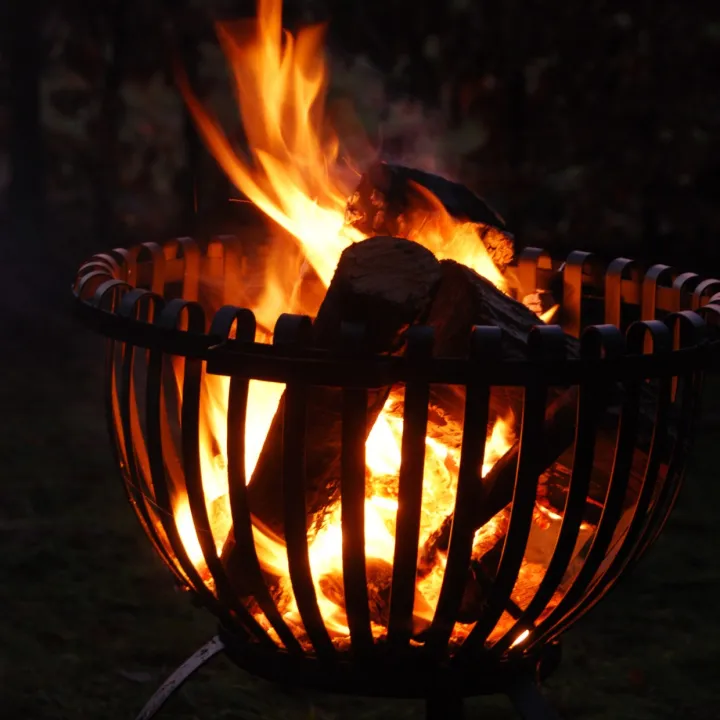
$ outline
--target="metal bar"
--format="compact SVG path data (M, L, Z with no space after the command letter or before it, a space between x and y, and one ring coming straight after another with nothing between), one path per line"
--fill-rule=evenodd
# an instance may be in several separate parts
M136 261L136 257L137 253L126 248L115 248L111 251L119 260L121 273L120 277L131 286L136 287L141 287L144 285L138 282L138 274L141 267L144 275L149 276L152 271L152 262L143 262L140 266ZM166 276L166 280L171 281L170 278Z
M489 590L484 611L459 651L463 655L467 652L477 652L481 649L511 600L511 595L516 583L528 541L537 492L537 484L540 471L536 459L542 454L543 430L549 388L539 379L535 384L526 388L521 421L520 446L515 484L511 507L511 513L497 574ZM528 352L531 359L563 357L565 350L565 336L558 326L534 327L528 338Z
M635 267L635 261L627 258L617 258L610 263L605 274L605 323L621 329L622 317L622 300L623 276Z
M658 283L662 280L671 281L673 269L669 266L661 264L657 264L650 267L645 274L642 283L641 312L641 320L653 320L656 318L657 306L657 295Z
M599 571L600 576L577 607L567 615L557 628L558 634L572 625L589 610L614 586L637 552L641 538L652 516L648 512L656 488L661 459L667 439L667 417L670 401L671 377L661 378L655 417L654 429L642 484L633 515L623 539L613 555L608 553ZM638 352L647 347L645 339L649 334L652 341L651 352L666 353L670 351L671 337L666 325L659 321L648 321L634 325L634 337L628 339L629 351Z
M713 278L707 278L698 283L693 292L691 309L696 310L702 306L704 300L706 300L715 293L720 291L720 280Z
M308 636L318 657L325 659L334 657L335 651L319 608L309 560L306 497L306 458L305 451L307 416L307 386L300 381L288 383L284 397L282 469L282 483L284 527L289 573L299 613ZM298 347L309 341L311 326L310 318L303 316L282 315L276 324L273 343Z
M604 396L608 389L604 384L588 380L579 387L578 398L578 410L571 481L558 537L544 576L534 596L514 625L492 648L493 654L499 656L508 650L523 630L532 630L564 578L574 551L585 511L595 453L595 437L598 419L605 407ZM612 356L620 354L624 348L624 342L620 332L615 326L589 327L583 334L581 340L581 354L583 358L600 357L604 354ZM522 652L523 647L519 647L517 652Z
M226 569L234 592L241 597L248 593L252 596L287 650L295 654L304 654L301 646L282 617L265 581L257 552L247 494L247 479L245 465L245 439L249 385L248 378L234 374L229 385L227 423L227 448L228 486L229 500L233 524L231 534L236 546L236 551L232 557L232 562L237 564ZM220 340L227 340L234 328L235 340L239 342L253 342L256 330L255 317L251 311L226 305L215 314L209 333Z
M545 264L551 268L551 258L548 252L542 248L532 247L527 247L523 249L518 258L517 276L519 281L518 294L518 299L522 300L523 296L534 292L539 289L538 278L538 269L541 263Z
M154 242L146 242L132 247L128 249L116 250L123 258L125 264L126 282L139 288L143 287L160 296L163 295L165 284L168 280L166 270L167 264L164 250L160 245ZM139 282L137 274L140 267L146 268L144 273L143 282ZM184 261L180 259L178 267L181 279L184 270ZM144 256L148 256L148 260L144 260Z
M214 582L216 596L223 611L221 616L228 625L236 625L236 618L261 644L274 645L268 636L255 619L241 603L232 588L217 553L216 542L210 522L204 490L200 454L200 428L203 374L202 360L187 358L184 367L181 419L181 446L186 490L193 525L205 564ZM203 332L205 325L205 317L203 309L199 304L179 299L170 302L164 311L169 323L171 312L177 327L183 314L187 317L187 332Z
M167 701L190 677L215 656L226 648L220 637L216 636L198 650L173 672L153 695L137 716L135 720L149 720L156 715Z
M651 524L641 542L641 548L637 554L638 560L655 541L662 530L677 499L681 488L686 461L692 439L692 430L696 418L702 379L699 372L688 371L678 378L680 393L680 409L675 440L672 449L666 477L658 498L655 503ZM666 322L673 336L674 350L684 347L693 347L699 344L706 334L707 327L702 319L692 311L682 311L667 317Z
M183 267L182 290L182 299L189 301L197 301L198 297L200 277L200 271L202 256L199 248L195 240L189 237L181 237L176 240L178 247L182 252Z
M693 291L701 279L696 273L688 272L679 274L673 281L672 289L676 291L676 304L673 310L679 311L692 309L692 297Z
M646 272L642 282L642 296L640 312L640 319L644 321L650 321L655 319L657 314L657 292L660 281L671 282L672 278L673 270L669 265L657 264L650 267ZM644 340L644 352L651 355L653 342L651 334L646 334Z
M425 443L427 428L429 393L429 384L421 377L416 379L411 376L405 389L398 500L388 632L388 644L397 649L405 647L413 635L413 610L415 594L424 469ZM435 333L430 327L414 326L407 331L407 348L406 353L410 367L421 375L421 369L431 356Z
M168 473L171 482L182 483L182 468L178 463L171 474L167 467L169 458L174 458L174 452L169 451L166 411L162 390L163 380L162 368L163 362L163 354L157 350L149 352L145 402L148 443L148 461L154 493L154 501L158 522L164 533L162 544L165 550L161 555L184 587L192 586L193 582L188 576L174 551L171 540L166 527L174 521L168 485Z
M447 652L447 644L456 621L466 586L475 530L475 507L482 502L481 484L478 480L478 468L482 467L486 444L490 394L490 387L483 379L483 362L495 358L500 354L501 329L496 327L474 327L471 339L471 347L469 359L475 366L475 372L466 389L465 409L458 481L449 546L441 589L433 621L426 634L425 653L437 660Z
M639 412L640 386L641 380L634 379L627 382L625 386L625 394L619 422L614 459L607 495L601 517L584 563L560 603L538 627L532 645L541 644L556 635L557 626L585 595L605 558L620 518L625 497L634 449ZM628 332L632 332L632 325Z
M173 483L170 487L166 470L166 459L174 455L174 448L168 444L169 432L162 427L166 422L166 403L162 403L163 373L163 365L164 355L160 349L152 349L149 354L146 393L146 407L149 447L149 463L154 483L154 499L157 509L157 516L170 546L163 556L171 567L179 567L185 582L212 608L216 607L215 599L190 558L184 543L180 535L175 516L175 504L178 494L185 492L185 482L184 467L178 464L173 468L172 479ZM175 307L170 307L169 312L161 312L156 324L160 327L175 328L178 322ZM186 363L183 363L183 377L185 373Z
M563 326L566 332L575 337L579 337L582 327L583 272L584 266L593 258L591 253L580 251L572 251L567 257L563 274L563 302L562 306L563 320Z
M297 384L290 384L286 389L284 397L283 442L283 484L284 528L287 547L289 573L299 612L309 638L318 656L332 656L334 650L318 604L310 564L307 531L307 512L305 498L306 469L305 464L305 444L307 417L307 387Z
M365 547L365 485L368 390L364 388L345 387L343 391L342 408L341 465L341 518L343 575L345 607L353 652L358 660L367 656L373 647L373 636L371 631L367 581ZM364 343L364 328L345 324L341 328L341 345L346 360L352 362L353 356L362 358Z
M137 512L158 554L172 568L174 563L164 543L160 538L156 528L156 520L158 516L162 521L162 513L157 514L148 501L156 501L155 497L150 498L143 490L145 483L141 476L142 470L138 464L133 426L133 413L137 413L133 371L135 348L131 345L125 345L123 354L120 381L119 404L124 451L124 455L127 460L127 472L129 479L126 488L132 500L132 505ZM125 294L121 300L118 314L137 315L141 301L154 302L160 307L164 300L143 290L132 290Z
M345 604L353 652L358 656L368 653L373 644L373 637L371 633L367 583L365 545L365 441L366 433L368 392L366 388L345 388L343 392L342 419L341 486L341 513L343 576Z
M124 390L117 388L120 380L117 370L118 361L122 369L124 364L126 348L123 344L110 340L106 345L106 373L105 396L106 423L116 464L120 470L126 495L144 532L160 556L166 561L180 583L184 585L187 581L174 564L154 528L146 521L151 518L143 503L141 508L136 499L136 490L137 486L132 477L123 428L123 415L120 396ZM127 287L117 285L109 288L107 295L111 297L110 306L113 310L118 306L121 295ZM125 376L121 369L121 376Z

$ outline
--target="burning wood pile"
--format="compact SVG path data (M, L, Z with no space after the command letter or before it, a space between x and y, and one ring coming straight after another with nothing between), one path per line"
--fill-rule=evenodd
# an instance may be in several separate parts
M325 123L322 110L324 75L320 28L309 28L282 39L279 0L260 0L258 18L242 36L226 25L218 30L234 76L250 159L240 155L183 81L183 91L207 145L241 192L285 231L303 265L300 273L282 252L271 254L260 294L251 298L237 287L239 304L252 308L260 324L260 340L270 341L275 320L282 311L314 316L310 341L314 347L342 351L343 330L349 323L364 330L354 353L403 354L408 329L421 324L434 330L433 356L467 358L474 325L498 327L501 358L509 362L528 360L531 329L553 318L560 299L543 292L516 299L508 292L514 249L502 219L482 200L461 185L418 170L373 161L362 175L351 177L338 158L339 143ZM341 509L342 392L328 387L307 388L306 493L308 557L319 609L335 647L344 648L350 639L344 601ZM475 535L458 622L452 630L451 642L462 643L481 613L503 549L513 499L524 401L523 389L493 387L489 395L487 433L475 441L485 449L476 470L479 501L473 509ZM282 495L282 457L285 398L283 386L251 379L248 400L248 423L244 440L247 489L255 543L264 577L283 619L303 646L309 647L290 581L285 543ZM413 641L419 644L435 613L442 583L455 504L466 398L464 387L432 386L430 391L418 541L418 560L412 631ZM388 386L368 392L364 520L371 626L376 640L387 634L398 511L398 480L402 457L404 387ZM550 388L544 426L544 446L536 467L539 480L533 523L512 602L490 636L491 642L512 627L539 587L558 538L573 461L578 388ZM201 472L215 546L232 585L263 627L280 643L279 635L246 590L247 560L235 543L228 497L227 454L228 379L203 373L201 400ZM573 558L579 563L590 544L604 501L614 448L613 422L608 418L595 455L599 457ZM203 559L186 496L180 490L173 501L175 520L188 555L210 587L213 581ZM608 388L606 410L623 402L620 386ZM578 357L579 340L565 334L564 355ZM638 494L631 482L624 508L631 510ZM562 587L573 581L578 565L571 563ZM562 589L546 604L545 615L562 599Z

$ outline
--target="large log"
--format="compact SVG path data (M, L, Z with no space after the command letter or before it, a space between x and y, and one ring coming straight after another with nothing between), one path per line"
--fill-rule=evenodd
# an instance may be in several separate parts
M452 239L443 225L443 208L449 218L460 223L476 224L476 232L497 267L502 271L513 259L513 238L505 230L505 222L486 202L464 186L433 174L398 165L377 162L363 174L355 191L346 205L345 224L361 231L366 235L387 235L417 239L421 233L426 236L434 223L438 223L438 232L447 242Z
M375 237L351 246L344 251L313 326L312 342L315 347L331 349L338 346L342 324L346 322L362 324L366 329L366 346L369 352L394 353L402 349L406 328L425 320L441 277L440 264L428 250L408 240L384 237ZM309 518L319 520L339 496L341 443L341 422L342 392L333 388L311 387L308 392L306 452L307 483L306 488L306 503ZM284 407L284 395L269 431L248 488L250 512L267 528L280 537L284 537L282 511L282 434ZM370 391L368 402L368 433L388 397L390 387ZM227 545L223 556L232 550Z
M451 357L459 357L468 355L471 329L473 325L488 325L498 327L502 330L501 350L503 359L510 361L528 359L527 346L529 333L534 326L544 324L532 310L504 293L483 277L468 267L451 260L441 260L442 277L438 291L432 305L428 322L435 330L436 354ZM579 341L566 333L566 348L570 357L577 357L579 350Z
M528 337L533 327L545 324L530 309L497 289L493 284L464 265L447 260L441 262L442 278L427 321L435 330L435 351L438 356L463 357L468 355L471 330L474 325L496 326L501 329L500 351L503 361L520 361L528 359ZM544 425L547 440L544 457L539 458L539 473L544 472L572 443L574 438L577 392L574 388L552 388ZM477 469L478 483L482 484L484 502L477 506L474 527L480 528L512 501L519 446L517 441L483 479L481 466ZM465 388L454 386L432 386L430 403L441 410L435 414L442 418L443 426L437 432L460 439L465 406ZM524 402L524 389L515 387L493 387L490 394L488 432L499 418L512 420L513 431L516 436ZM453 515L448 515L421 550L419 567L421 575L429 571L435 563L438 551L447 551ZM565 334L565 351L568 357L577 357L579 353L579 340Z
M472 329L476 324L501 328L500 352L503 360L520 361L528 359L528 337L533 327L545 324L531 310L499 290L490 282L469 268L453 261L445 260L441 262L442 278L428 317L428 324L435 329L435 355L441 357L466 357L469 352L469 343ZM431 404L439 409L445 425L456 424L461 430L464 415L465 393L463 387L434 385L431 389ZM515 387L493 387L490 394L489 429L500 418L517 422L521 416L523 401L523 389ZM579 340L565 334L565 350L569 358L579 355ZM565 392L564 388L552 388L551 399ZM461 433L457 430L451 434L458 438Z
M528 358L527 339L532 326L544 324L531 310L499 291L489 282L465 266L449 261L441 261L443 276L427 322L435 328L437 356L465 356L469 350L468 343L471 325L492 325L502 329L501 356L507 360L523 360ZM544 442L542 452L536 457L538 474L545 473L558 459L567 464L575 438L577 403L577 387L565 388L551 388L544 423ZM482 480L484 501L477 513L475 527L480 528L511 501L519 452L517 441ZM461 424L464 407L464 389L455 387L433 387L430 401L442 408L443 421ZM523 392L521 388L492 388L489 418L491 426L498 417L511 412L517 420L522 416ZM620 385L609 385L605 406L598 408L598 420L605 419L604 425L612 424L612 415L606 411L620 405L625 391ZM640 389L640 428L654 423L654 397L650 388L643 384ZM607 432L599 434L596 465L598 475L607 475L605 466L612 461L612 448L608 447ZM565 334L565 350L568 357L579 357L579 340ZM636 493L637 478L634 470L631 485Z

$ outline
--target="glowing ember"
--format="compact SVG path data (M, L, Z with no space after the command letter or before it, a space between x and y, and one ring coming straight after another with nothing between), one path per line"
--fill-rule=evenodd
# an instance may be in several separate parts
M338 140L324 118L324 94L327 76L322 47L323 27L307 27L294 36L281 30L281 0L258 0L258 19L242 26L219 24L218 34L232 72L250 157L238 154L218 124L208 114L181 77L182 91L208 147L240 191L295 239L300 254L327 287L343 249L365 236L344 226L344 211L349 191L337 156ZM370 593L381 605L392 568L403 423L401 394L393 390L366 443L367 487L365 531ZM219 553L232 527L228 504L227 437L228 379L204 374L201 398L201 473L215 544ZM323 526L310 539L310 563L320 610L334 641L344 643L349 635L343 603L336 590L342 586L340 502L329 510ZM474 224L455 221L436 200L437 210L432 219L409 236L436 254L471 267L504 291L505 279L490 258ZM420 538L421 545L435 532L454 507L460 450L458 442L444 437L436 427L427 438ZM249 482L285 386L250 381L245 439L245 474ZM292 631L303 641L303 629L289 580L286 548L255 525L255 543L264 571L277 579L275 598ZM318 307L298 305L296 267L291 274L278 265L270 266L263 293L252 308L262 327L272 327L280 312L301 312L315 316ZM414 612L417 621L431 622L444 574L444 555L439 552L434 566L418 581ZM206 579L208 575L186 498L179 492L174 504L175 520L190 559ZM499 418L489 433L482 471L484 475L512 444L512 417ZM504 531L508 518L497 516L475 535L474 554ZM386 629L375 621L372 634L381 637ZM273 637L278 638L260 612L256 615ZM454 637L463 637L468 631L458 624ZM513 641L516 646L528 637L526 630Z

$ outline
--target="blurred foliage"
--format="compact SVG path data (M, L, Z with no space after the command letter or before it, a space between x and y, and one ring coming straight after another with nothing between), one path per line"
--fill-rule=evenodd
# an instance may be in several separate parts
M382 139L385 154L459 179L496 204L524 244L551 246L559 251L579 247L607 254L623 252L693 267L719 259L711 240L720 229L720 160L717 143L720 108L713 80L720 68L717 26L706 18L701 4L680 5L669 0L628 4L603 0L569 4L512 0L504 3L428 0L422 4L398 0L366 3L326 0L286 0L285 18L287 26L328 19L333 91L351 99L371 136ZM212 29L212 18L246 16L255 12L252 0L161 2L65 0L47 5L41 26L46 54L42 85L43 118L49 158L47 179L52 207L80 223L92 217L98 189L104 182L112 195L112 231L132 240L183 229L188 204L187 143L181 101L173 84L172 55L179 49L201 95L223 117L232 117L233 101ZM202 199L213 208L226 199L229 189L205 156L196 170ZM107 113L118 139L108 148ZM0 184L8 175L0 164Z

